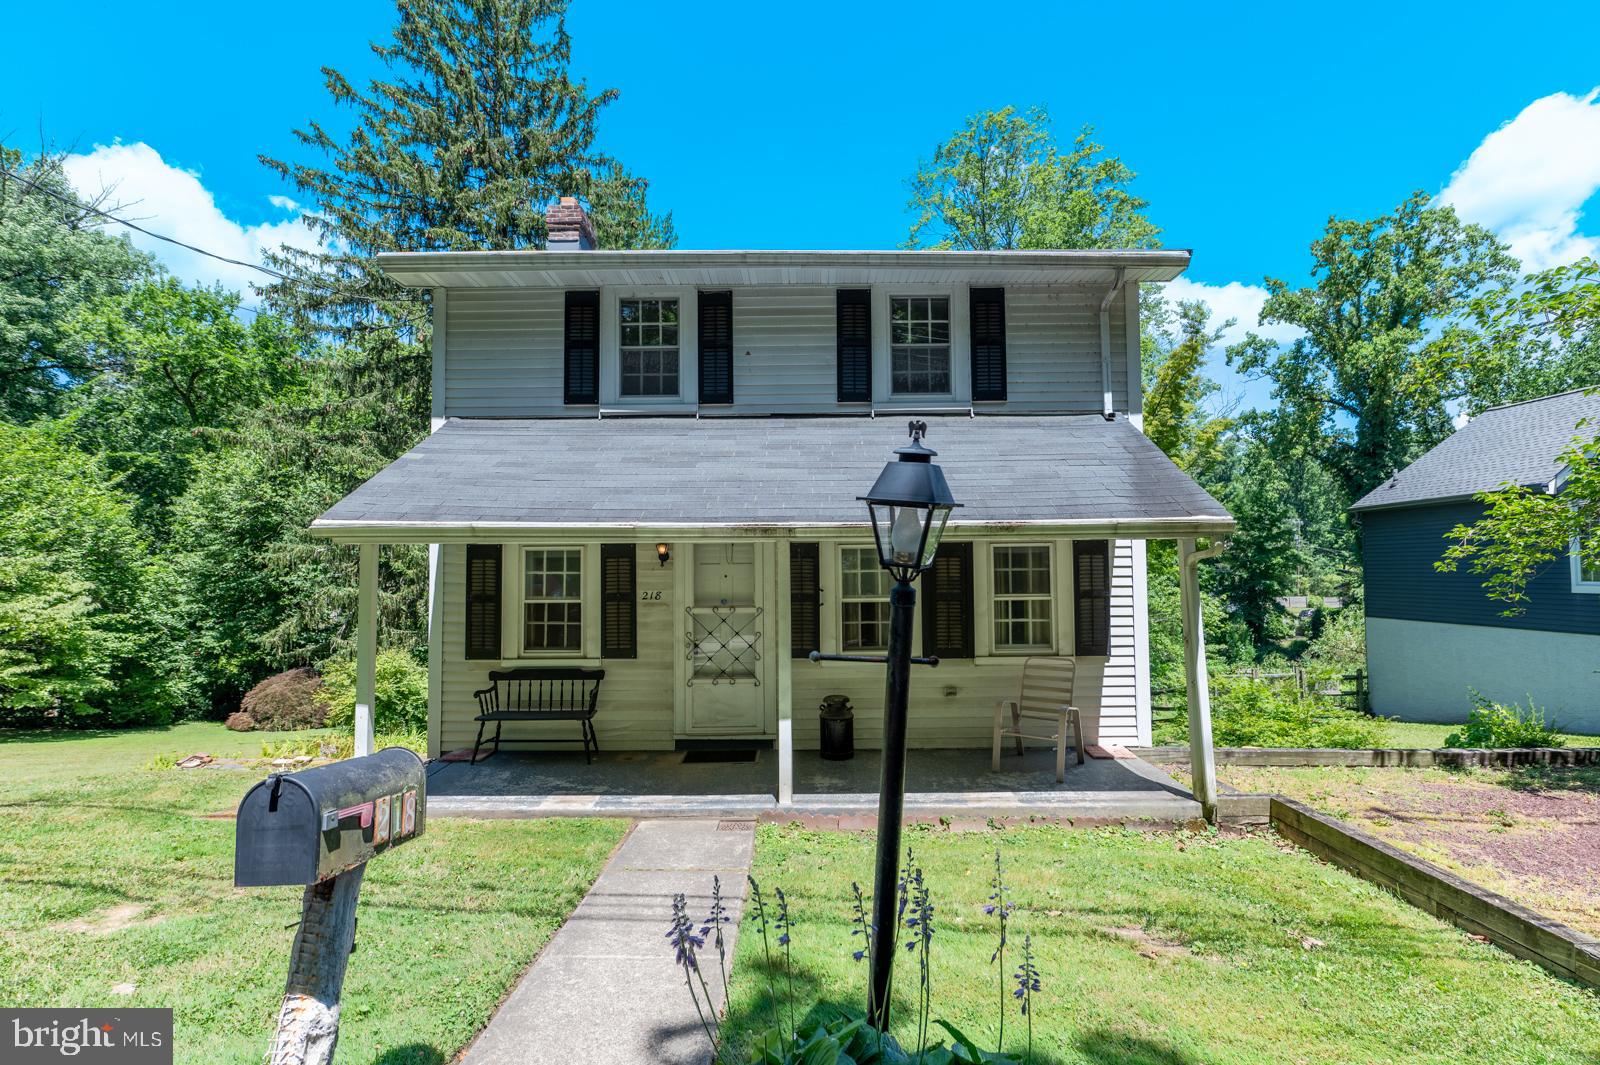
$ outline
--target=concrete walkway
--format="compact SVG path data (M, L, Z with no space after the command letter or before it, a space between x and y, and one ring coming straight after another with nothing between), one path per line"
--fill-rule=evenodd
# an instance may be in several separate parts
M703 1065L711 1060L709 1045L665 936L675 892L687 894L690 914L698 921L708 911L713 875L721 878L731 921L725 933L730 956L742 911L753 846L753 823L710 820L645 820L636 825L585 897L462 1058L463 1065L643 1065ZM709 941L703 958L718 1010L722 1005L716 955Z

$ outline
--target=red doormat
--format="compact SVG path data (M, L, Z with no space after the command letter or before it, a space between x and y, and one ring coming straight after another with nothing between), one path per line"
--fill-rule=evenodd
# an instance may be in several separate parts
M473 748L461 748L442 754L438 759L443 762L467 762L472 760L473 754Z
M1100 759L1133 760L1137 757L1122 745L1112 744L1100 745L1088 744L1085 748L1085 753L1090 757Z

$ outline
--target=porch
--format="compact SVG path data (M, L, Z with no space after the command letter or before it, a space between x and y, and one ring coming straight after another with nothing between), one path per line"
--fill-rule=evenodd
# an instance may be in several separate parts
M579 752L502 753L478 764L442 762L431 765L428 780L430 813L505 816L597 815L750 817L777 810L792 814L872 814L877 802L879 758L876 750L858 750L851 760L825 761L815 751L794 752L792 801L778 805L779 756L776 750L755 750L749 761L686 762L687 751L602 753L589 765ZM990 772L989 751L972 749L919 749L908 752L906 792L907 813L967 817L1037 817L1081 820L1182 822L1201 816L1201 806L1188 791L1161 770L1140 759L1088 758L1083 765L1070 765L1063 783L1056 783L1052 750L1031 747L1021 757L1007 750L1000 772Z

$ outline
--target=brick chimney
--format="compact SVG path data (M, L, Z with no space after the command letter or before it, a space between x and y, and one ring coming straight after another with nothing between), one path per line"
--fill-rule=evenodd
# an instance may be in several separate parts
M584 208L574 197L562 196L558 201L546 208L545 217L548 235L547 248L552 251L565 251L594 250L597 246L591 221Z

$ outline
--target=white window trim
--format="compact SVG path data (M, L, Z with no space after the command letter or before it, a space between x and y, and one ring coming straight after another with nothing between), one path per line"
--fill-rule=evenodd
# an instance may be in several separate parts
M1019 658L1070 654L1071 625L1065 624L1062 615L1064 604L1070 602L1070 588L1065 580L1060 561L1062 554L1056 541L1043 540L1039 541L991 541L984 546L984 563L975 575L975 623L982 626L975 634L979 660L1014 661ZM1041 547L1047 550L1050 567L1051 637L1048 646L1015 649L998 647L995 640L994 587L993 575L996 549L1013 547ZM1070 551L1070 541L1063 541L1066 546Z
M970 325L970 293L966 285L873 285L872 294L873 407L877 409L904 407L913 409L934 406L964 406L970 404L971 388ZM891 297L930 296L947 298L949 302L950 324L951 393L896 395L892 390L890 327Z
M1577 538L1573 538L1569 545L1570 591L1576 594L1600 594L1600 581L1589 581L1584 579L1582 573L1582 562L1579 542Z
M650 287L606 287L601 289L600 302L600 398L602 407L632 410L672 411L695 410L698 405L698 288L691 286L654 286ZM677 299L679 306L679 392L676 396L648 397L623 397L620 391L620 302L624 299Z
M505 606L503 610L502 647L503 665L523 665L531 663L570 665L598 665L600 657L599 611L600 605L600 577L598 561L598 545L574 543L513 544L514 563L506 567ZM580 552L581 606L581 642L578 651L530 651L523 647L523 611L525 587L526 552L531 549L562 550L576 549Z

